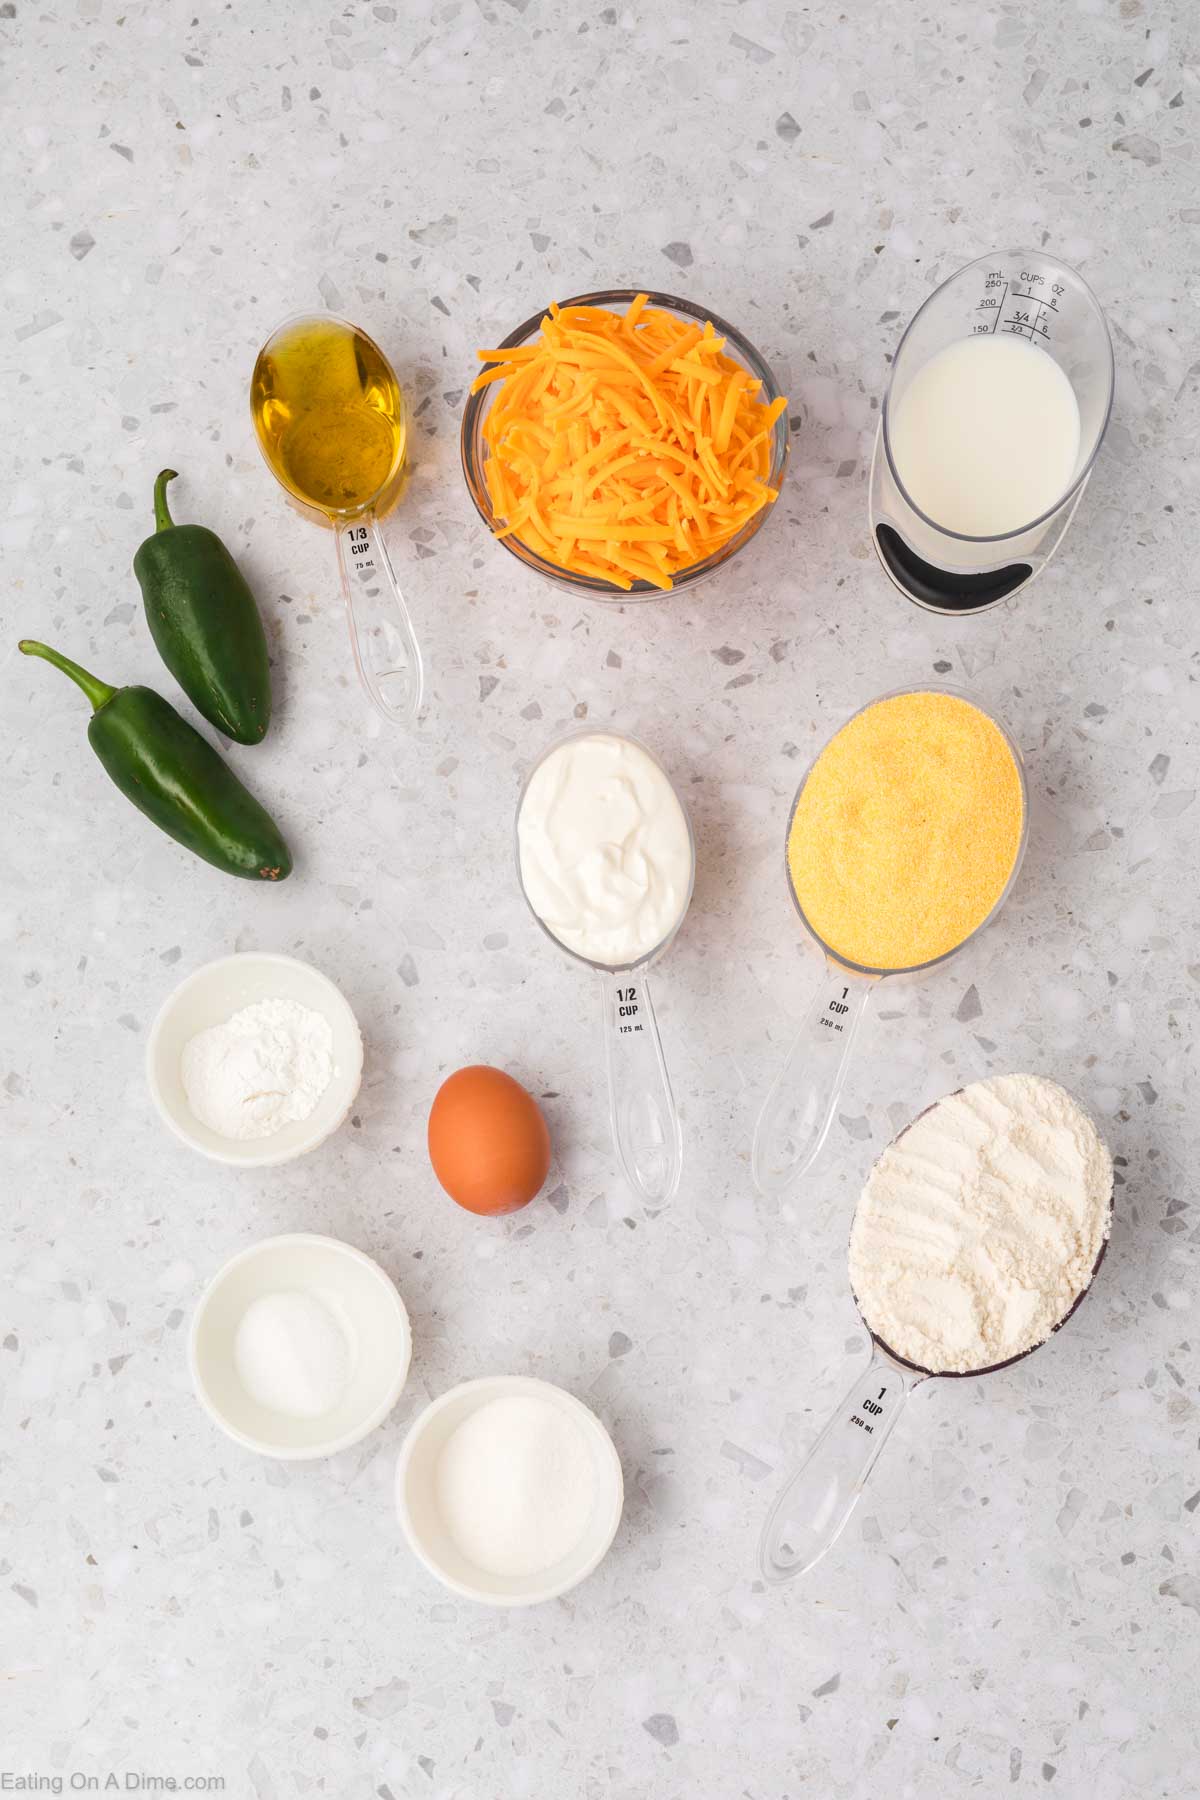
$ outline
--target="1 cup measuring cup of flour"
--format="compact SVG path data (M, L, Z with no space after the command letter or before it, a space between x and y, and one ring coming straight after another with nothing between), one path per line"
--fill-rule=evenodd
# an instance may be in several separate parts
M521 890L535 918L560 949L595 970L599 979L612 1138L625 1177L632 1191L649 1207L662 1207L678 1188L682 1163L681 1129L650 996L648 969L668 948L685 917L695 882L695 846L688 814L664 767L647 747L628 734L584 729L557 739L535 763L522 789L516 815L516 861Z
M781 1196L815 1163L835 1118L859 1028L878 981L925 974L964 947L994 920L1017 879L1028 839L1028 798L1021 751L1001 721L970 695L944 687L897 689L860 709L826 744L805 773L791 807L784 842L784 870L789 893L803 927L826 959L822 980L758 1118L752 1150L752 1171L758 1191L769 1197ZM794 825L809 783L827 752L869 712L909 696L941 697L969 709L993 730L1011 758L1011 782L1020 798L1012 865L985 917L937 954L906 963L884 966L857 961L824 938L808 916L797 890L789 855ZM816 852L825 863L836 862L841 847L826 838L818 841Z
M1114 388L1113 352L1108 327L1096 297L1078 272L1038 251L992 252L953 274L933 292L910 321L895 355L874 448L869 491L870 534L884 570L900 592L925 609L944 614L977 613L1018 591L1044 567L1066 534L1093 468L1110 415Z
M1063 1267L1046 1274L1039 1319L1021 1313L1038 1278L1020 1267L1020 1228L1007 1221L996 1229L986 1215L1000 1210L998 1195L1004 1184L1000 1165L975 1172L981 1212L962 1233L965 1255L970 1263L1007 1281L1007 1290L994 1302L1003 1348L1019 1344L1023 1347L983 1366L928 1367L899 1354L871 1324L870 1307L889 1303L876 1292L869 1303L856 1291L854 1299L870 1339L870 1358L774 1504L761 1537L759 1559L763 1579L775 1585L811 1570L839 1539L910 1393L927 1380L991 1374L1025 1359L1066 1323L1089 1291L1105 1255L1112 1212L1112 1162L1090 1120L1061 1089L1029 1077L1003 1077L961 1090L926 1110L889 1147L872 1173L872 1181L887 1159L903 1157L906 1138L945 1109L985 1090L1042 1085L1066 1106L1075 1143L1088 1144L1074 1196L1080 1215ZM911 1333L911 1319L919 1316L927 1332L934 1332L940 1310L965 1343L972 1330L969 1284L950 1273L934 1278L911 1277L900 1302L897 1330ZM967 1153L961 1144L942 1168L926 1144L912 1153L913 1180L925 1184L936 1210L924 1224L927 1241L952 1237L953 1173ZM895 1255L922 1250L919 1194L903 1196L899 1205L892 1194L882 1209L890 1218ZM1061 1184L1048 1203L1061 1205L1062 1167L1041 1167L1020 1130L1012 1136L1011 1166L1029 1165L1046 1189ZM1049 1213L1033 1222L1039 1248L1058 1247L1057 1220ZM948 1351L947 1361L979 1361L979 1339L973 1357ZM857 1210L851 1236L852 1281Z

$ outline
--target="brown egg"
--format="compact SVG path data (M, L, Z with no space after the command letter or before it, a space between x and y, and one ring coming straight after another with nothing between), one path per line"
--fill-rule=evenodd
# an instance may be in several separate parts
M496 1215L518 1210L534 1198L546 1179L552 1155L546 1123L535 1100L518 1082L500 1070L484 1065L471 1065L448 1077L435 1096L428 1123L428 1151L435 1175L446 1192L464 1209L479 1215Z

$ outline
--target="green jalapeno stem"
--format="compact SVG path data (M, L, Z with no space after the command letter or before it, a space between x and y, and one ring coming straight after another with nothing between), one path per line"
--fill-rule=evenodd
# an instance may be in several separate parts
M41 657L66 674L76 683L90 701L94 712L98 711L114 697L118 690L100 680L61 653L36 640L22 639L17 646L23 654Z
M177 478L177 472L171 469L165 469L159 473L154 486L154 511L156 532L161 532L173 528L174 524L169 512L166 491L166 485L172 480Z

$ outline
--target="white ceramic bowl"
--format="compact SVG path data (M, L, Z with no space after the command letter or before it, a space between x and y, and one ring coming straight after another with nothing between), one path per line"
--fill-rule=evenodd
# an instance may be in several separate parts
M527 1606L555 1598L578 1585L597 1568L613 1541L623 1510L623 1475L618 1455L605 1427L584 1404L567 1392L541 1379L500 1375L461 1383L431 1403L412 1424L398 1460L396 1480L397 1511L403 1532L416 1557L448 1588L467 1599L500 1607ZM496 1399L529 1395L559 1406L583 1432L595 1462L596 1496L589 1525L580 1542L569 1554L536 1575L515 1578L495 1576L470 1563L457 1548L443 1524L436 1504L435 1477L438 1459L449 1437L471 1412Z
M146 1068L150 1091L160 1116L176 1138L215 1161L242 1167L262 1167L286 1162L315 1148L343 1123L360 1087L363 1057L362 1039L353 1012L335 985L315 968L283 954L248 952L225 957L198 968L169 995L153 1023L147 1045ZM190 1109L181 1077L181 1058L186 1043L200 1031L223 1023L243 1007L268 999L291 1000L325 1016L333 1033L333 1074L328 1087L307 1120L289 1122L268 1137L241 1141L222 1137L200 1121Z
M202 1296L192 1320L189 1341L189 1367L196 1395L205 1411L234 1441L253 1451L282 1460L303 1460L331 1455L358 1442L389 1414L405 1386L411 1358L411 1333L406 1307L393 1282L377 1263L352 1246L319 1234L293 1233L266 1239L234 1255L219 1271ZM295 1419L260 1406L245 1389L237 1372L234 1349L237 1328L248 1306L262 1295L279 1291L306 1291L327 1304L344 1325L351 1340L350 1378L338 1406L316 1419Z

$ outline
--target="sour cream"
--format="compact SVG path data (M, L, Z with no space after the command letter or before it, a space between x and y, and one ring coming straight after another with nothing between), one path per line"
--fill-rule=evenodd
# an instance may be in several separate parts
M521 802L517 827L521 879L529 904L551 934L576 955L608 968L626 968L646 957L670 936L686 911L692 884L692 845L686 817L670 780L652 757L632 741L612 733L590 733L568 739L547 754L532 774Z

